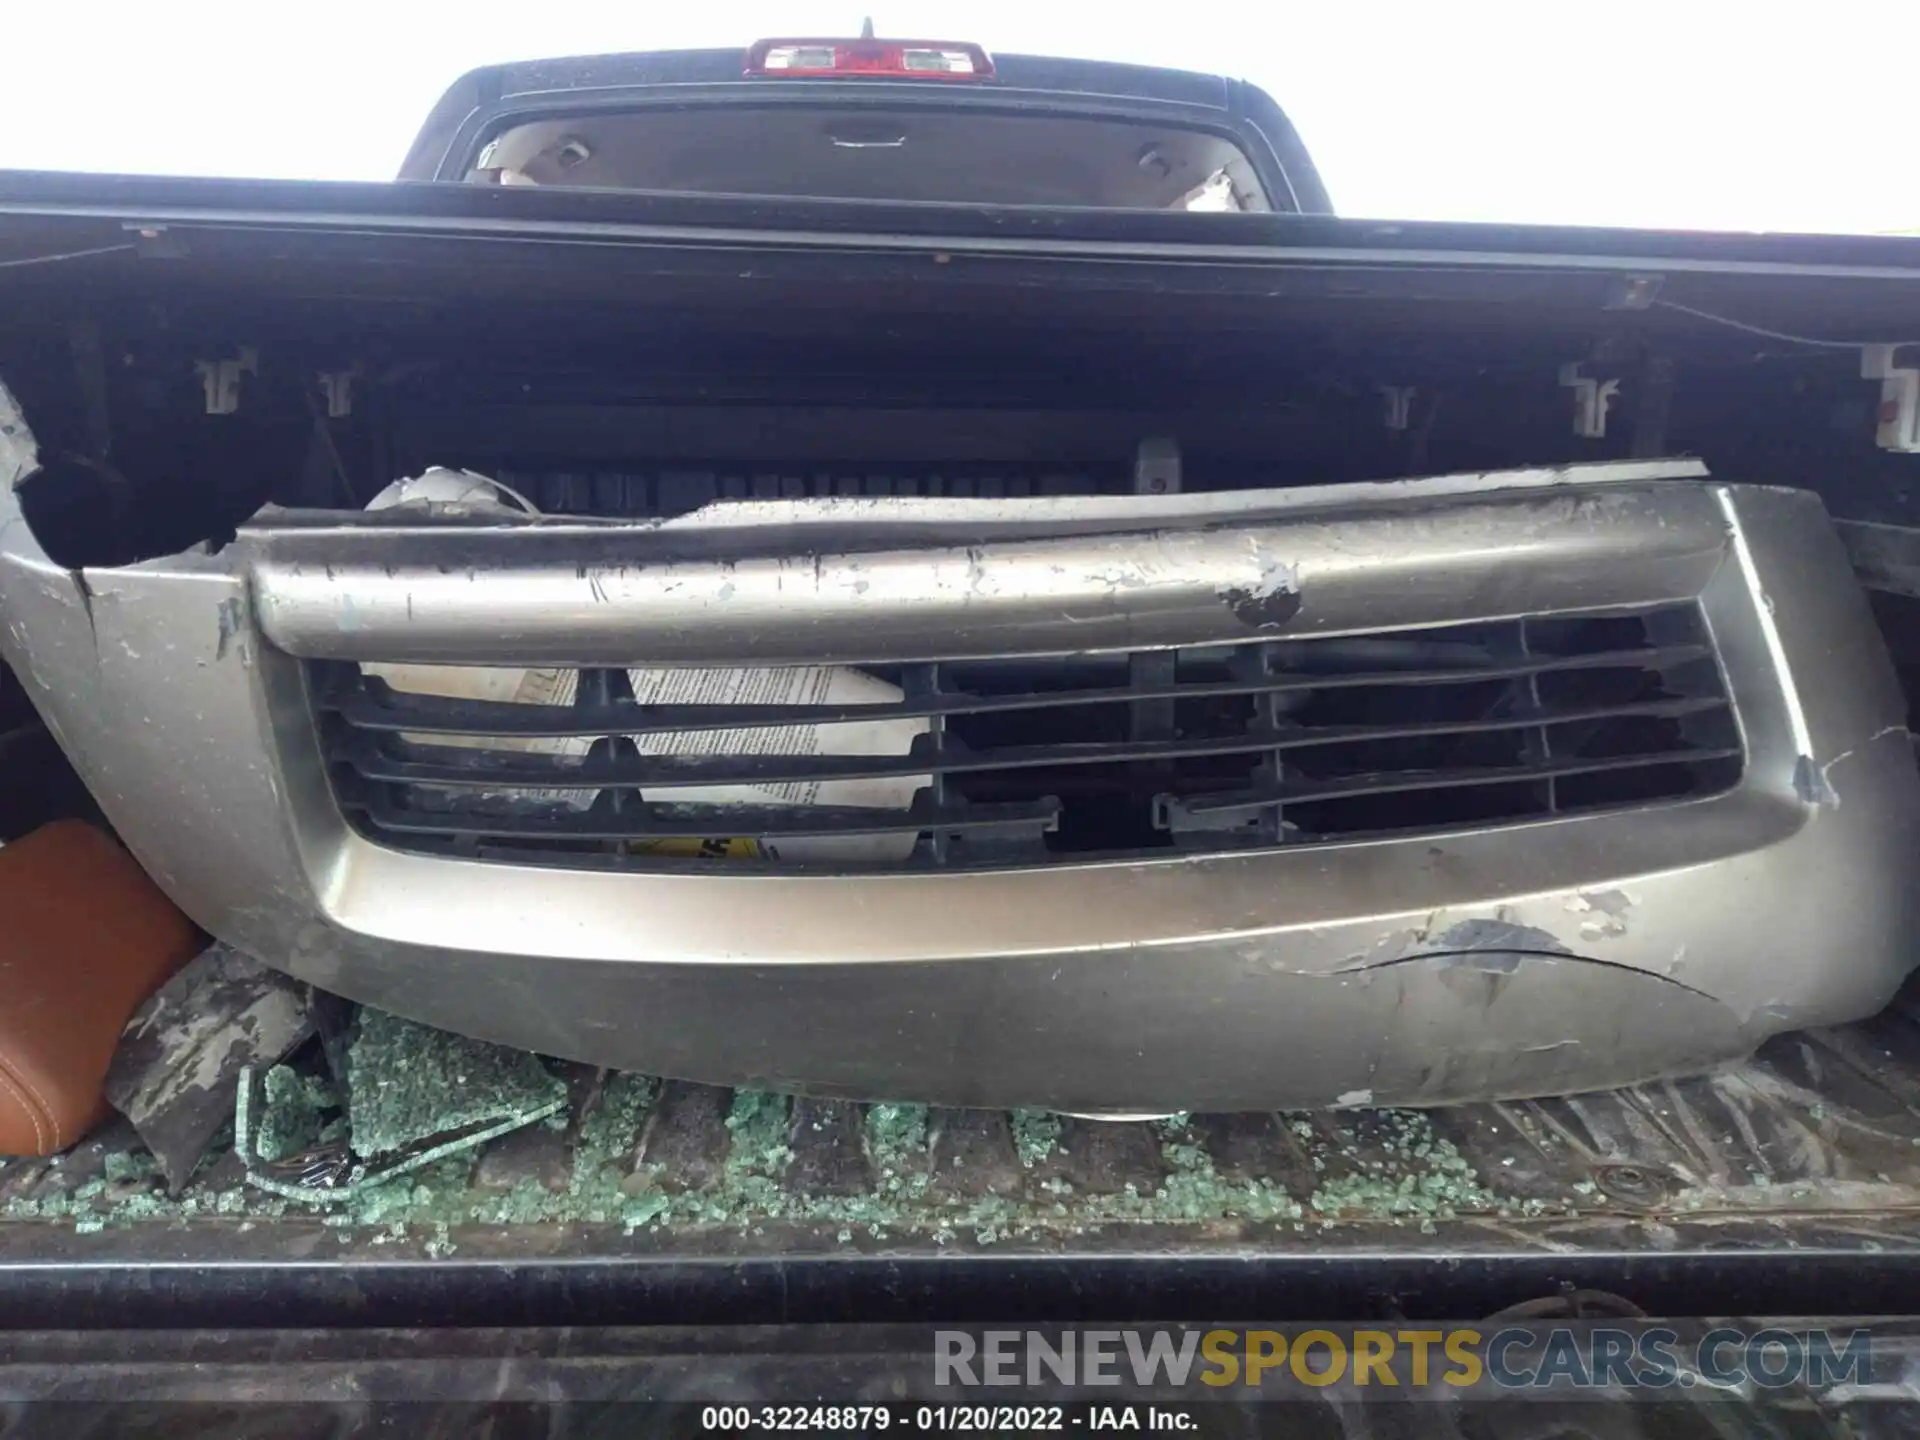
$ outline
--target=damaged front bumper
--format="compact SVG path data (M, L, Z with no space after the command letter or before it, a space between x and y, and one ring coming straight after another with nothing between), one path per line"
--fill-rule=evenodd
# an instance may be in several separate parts
M1715 484L1694 467L1638 465L1293 491L1126 500L804 502L709 511L684 524L424 525L386 517L263 516L223 550L75 573L49 562L0 486L0 585L6 654L124 839L188 914L218 937L325 988L436 1025L561 1056L704 1081L971 1106L1154 1112L1442 1102L1613 1086L1743 1055L1771 1032L1871 1013L1911 968L1919 919L1910 879L1920 801L1900 692L1837 541L1810 494ZM887 872L574 868L390 848L349 825L331 792L309 697L309 661L483 664L853 664L954 655L1042 654L1229 643L1253 630L1323 636L1685 600L1701 606L1737 720L1744 762L1737 785L1710 797L1413 835L1033 866Z

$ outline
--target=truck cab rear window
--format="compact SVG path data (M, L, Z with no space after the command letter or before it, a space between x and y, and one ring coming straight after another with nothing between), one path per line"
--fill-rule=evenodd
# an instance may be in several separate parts
M1232 140L1203 131L1114 119L944 111L918 107L795 107L782 105L594 114L526 122L505 130L485 146L467 178L475 183L700 193L1006 205L1060 205L1132 210L1264 211L1273 208L1245 154Z

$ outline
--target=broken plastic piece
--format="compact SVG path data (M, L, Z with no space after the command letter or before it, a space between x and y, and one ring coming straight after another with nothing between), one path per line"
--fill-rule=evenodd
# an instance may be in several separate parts
M1862 378L1881 381L1881 396L1877 417L1876 442L1880 448L1897 453L1920 453L1920 369L1896 365L1897 347L1892 345L1871 345L1864 348L1862 354Z
M106 1078L105 1095L129 1120L160 1163L170 1193L178 1194L232 1116L241 1070L275 1065L312 1034L309 988L231 947L217 943L201 952L150 998L127 1026Z

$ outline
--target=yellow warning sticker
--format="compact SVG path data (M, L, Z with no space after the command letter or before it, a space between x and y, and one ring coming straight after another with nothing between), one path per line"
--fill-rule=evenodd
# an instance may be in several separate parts
M691 837L677 838L633 843L632 853L671 857L692 857L718 859L764 858L765 853L759 841L745 837L700 839Z

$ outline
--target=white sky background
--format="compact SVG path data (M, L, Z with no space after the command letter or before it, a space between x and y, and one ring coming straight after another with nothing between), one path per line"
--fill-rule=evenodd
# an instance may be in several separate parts
M882 36L975 40L994 50L1125 60L1234 74L1265 87L1293 117L1344 215L1740 229L1920 232L1920 121L1913 98L1920 64L1920 0L1752 0L1541 0L1510 4L1487 0L1264 0L1128 6L962 0L664 4L635 0L434 0L189 0L185 3L6 0L0 51L0 167L350 179L388 179L444 85L474 65L535 56L735 44L774 34L854 34L870 10Z

